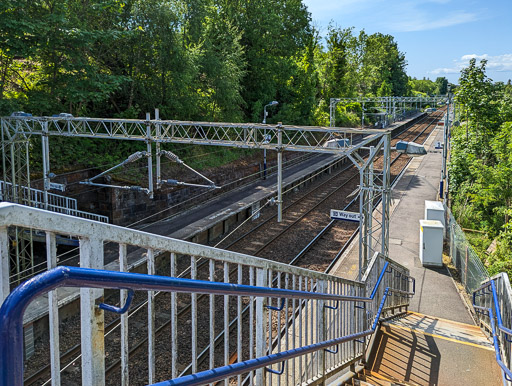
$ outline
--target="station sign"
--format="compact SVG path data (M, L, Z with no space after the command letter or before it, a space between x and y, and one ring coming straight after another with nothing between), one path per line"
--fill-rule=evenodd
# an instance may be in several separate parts
M63 184L61 184L50 182L49 187L49 189L54 190L58 190L64 192L65 190L65 185Z
M360 222L360 213L356 212L353 212L338 210L331 209L330 214L331 219L336 220L348 221L353 222Z

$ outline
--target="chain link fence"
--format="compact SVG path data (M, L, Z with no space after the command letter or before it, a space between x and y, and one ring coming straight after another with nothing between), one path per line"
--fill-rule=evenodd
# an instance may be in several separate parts
M449 243L450 251L450 256L453 264L459 273L461 282L465 287L466 291L470 294L481 286L482 282L489 279L489 275L485 267L477 254L470 244L463 231L456 221L448 206L444 205L446 222L446 239Z

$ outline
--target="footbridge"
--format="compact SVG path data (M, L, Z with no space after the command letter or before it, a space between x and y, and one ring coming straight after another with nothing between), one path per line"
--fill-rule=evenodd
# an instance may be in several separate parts
M447 373L467 384L479 384L484 376L487 384L493 384L502 377L504 384L512 377L510 370L510 283L504 274L487 281L473 292L473 303L483 330L476 326L409 311L411 299L423 290L407 267L376 252L360 281L277 263L259 258L200 245L90 220L9 203L1 203L0 208L0 242L3 293L9 293L0 310L0 385L22 385L24 381L24 343L23 314L38 297L49 296L49 356L52 385L76 383L76 373L66 372L60 361L60 337L67 332L59 325L57 293L64 288L80 288L81 299L79 323L73 326L80 339L79 372L83 385L125 384L191 385L229 383L262 385L275 384L441 384ZM6 280L9 244L8 227L30 227L45 233L49 271L32 278L11 292ZM72 235L80 239L80 262L78 267L56 266L56 235ZM147 249L147 271L143 273L126 273L126 251L133 246ZM119 271L103 270L104 249L118 250ZM132 353L134 335L147 335L142 351ZM168 265L156 267L154 258L156 251L168 254ZM114 319L117 327L106 329L107 324ZM469 374L465 366L468 362L471 366Z

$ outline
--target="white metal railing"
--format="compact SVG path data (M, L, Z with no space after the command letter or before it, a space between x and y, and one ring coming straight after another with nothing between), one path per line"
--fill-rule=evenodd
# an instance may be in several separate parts
M390 269L372 302L308 300L264 298L251 296L182 294L159 294L149 290L146 298L135 298L130 314L123 314L117 323L120 327L105 334L104 311L97 309L97 299L105 295L102 289L80 289L81 372L83 385L95 385L104 383L105 369L115 364L115 359L120 358L118 377L110 382L122 384L152 383L159 379L171 379L182 375L289 350L366 330L377 312L384 288L397 289L387 299L384 310L388 316L407 307L408 299L398 291L409 291L408 270L378 254L374 255L361 282L354 281L242 254L200 245L112 225L95 222L24 206L0 203L1 301L9 294L8 226L28 227L46 232L47 265L49 269L57 265L56 235L76 235L80 241L79 267L103 269L106 261L118 260L120 271L126 271L131 260L146 259L147 273L170 276L264 287L319 292L347 296L368 297L372 291L385 262L389 261ZM321 350L286 361L283 376L260 369L225 380L226 386L229 382L259 384L318 384L345 367L362 359L368 340L343 342L330 352ZM49 293L50 341L45 343L50 349L52 384L67 384L70 374L60 372L69 365L59 361L59 339L73 339L65 335L59 336L58 299L57 290ZM129 348L136 346L143 338L147 340L147 370L139 369L129 372ZM122 290L119 299L108 302L125 304L128 291ZM156 339L157 329L163 327L163 339ZM80 363L76 357L70 363Z
M72 198L48 192L47 194L48 202L46 205L44 198L45 192L41 190L24 186L17 186L16 194L20 196L16 198L16 202L21 203L25 205L48 210L59 213L66 214L82 218L109 223L109 218L105 216L83 211L77 210L77 200ZM10 202L14 201L12 183L0 180L0 201L6 201Z

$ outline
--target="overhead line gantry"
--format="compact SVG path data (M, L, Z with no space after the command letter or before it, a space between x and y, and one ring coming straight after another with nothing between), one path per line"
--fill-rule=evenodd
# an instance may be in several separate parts
M166 143L173 143L273 150L277 152L278 165L277 182L278 221L282 222L282 151L294 151L333 154L350 159L360 172L360 204L362 215L360 241L360 251L361 269L364 269L366 259L374 252L371 244L372 236L378 229L382 229L381 251L387 256L388 248L388 230L390 190L390 151L391 133L387 130L306 126L274 125L247 123L228 123L161 120L156 109L155 119L150 119L149 113L145 120L100 118L68 117L40 117L14 116L1 118L3 150L4 180L12 183L11 200L16 201L16 187L23 182L30 185L30 173L28 165L29 154L28 146L20 146L19 143L27 143L31 136L40 136L42 140L43 156L44 191L50 190L51 178L49 156L50 152L49 137L54 136L138 141L147 143L147 149L143 155L148 161L148 188L142 189L152 197L155 189L153 182L153 160L156 156L156 189L160 188L163 182L161 177L160 158L167 155L161 146ZM378 196L382 196L382 218L377 227L372 223L373 201ZM383 169L376 174L372 168L375 155L384 152ZM328 147L324 145L334 137L346 139L341 147ZM17 164L20 159L28 166L22 170L9 166ZM363 149L369 151L369 156L365 158L358 152Z
M335 127L336 111L337 103L357 103L361 104L362 110L361 116L362 126L364 126L365 116L370 115L380 115L383 119L383 127L385 127L398 119L403 118L407 107L411 108L415 104L415 110L421 109L426 104L432 103L436 105L440 102L448 102L448 97L445 95L438 95L434 96L414 96L410 97L398 96L372 97L338 98L330 98L330 127ZM369 105L374 108L379 109L380 113L365 113L365 106Z

